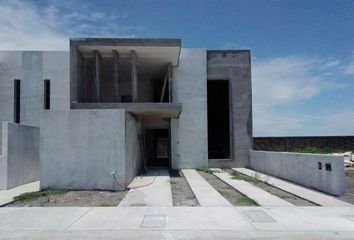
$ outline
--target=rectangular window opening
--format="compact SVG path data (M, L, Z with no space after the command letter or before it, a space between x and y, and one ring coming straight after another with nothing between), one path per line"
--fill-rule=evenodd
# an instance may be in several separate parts
M45 79L44 82L44 109L50 109L50 81L49 79Z
M229 80L207 80L207 95L208 117L208 155L209 159L230 159L230 121L229 92Z
M14 79L14 122L16 123L20 123L20 96L21 84L20 79Z

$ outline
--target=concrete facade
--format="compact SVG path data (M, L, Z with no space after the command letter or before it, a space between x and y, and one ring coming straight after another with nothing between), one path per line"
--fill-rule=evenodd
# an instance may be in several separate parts
M117 178L126 186L142 168L143 159L140 137L144 140L145 131L161 129L168 132L168 167L174 169L204 167L210 166L217 167L245 167L249 165L249 151L252 147L252 131L250 57L250 51L210 51L206 49L191 49L181 48L181 39L72 39L70 51L53 52L29 51L0 51L0 121L14 121L14 79L20 79L21 84L20 105L20 124L41 128L38 139L40 146L40 174L41 188L96 189L118 189L110 173L115 173ZM230 83L230 146L231 152L230 159L208 161L208 97L207 90L208 80L227 79ZM50 79L50 109L44 109L44 79ZM123 102L123 97L129 97L133 90L132 76L137 79L137 95L133 102ZM136 66L132 69L130 54L133 50L136 55ZM112 62L112 50L119 55L119 61ZM98 61L95 57L94 50L103 58ZM95 94L100 96L97 101ZM164 84L164 91L160 90Z
M30 126L7 122L2 122L2 155L0 159L0 189L7 189L12 188L35 181L39 180L39 127Z
M174 69L173 79L175 79L173 86L173 102L182 103L182 112L179 119L171 119L171 136L172 140L171 144L172 156L171 164L173 169L202 167L208 165L207 124L207 92L206 53L206 49L181 49L180 62L178 67Z
M241 166L246 167L250 165L249 149L252 149L252 98L251 75L250 51L246 50L237 50L233 51L215 50L213 51L207 50L207 76L208 80L229 80L230 102L230 124L231 138L230 159L225 159L221 160L213 159L209 159L209 166L216 167L230 167Z
M343 157L319 154L307 154L297 153L277 152L255 151L250 151L251 161L250 167L255 170L293 182L303 186L311 188L334 195L340 195L344 193L345 189L345 183Z

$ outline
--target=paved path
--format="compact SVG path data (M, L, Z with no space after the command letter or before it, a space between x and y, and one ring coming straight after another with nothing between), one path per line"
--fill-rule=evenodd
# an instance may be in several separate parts
M349 207L353 205L337 199L333 197L323 193L309 189L281 179L270 176L265 174L259 173L260 177L260 180L267 179L267 183L268 183L278 188L302 198L310 201L316 204L323 206L334 206ZM235 170L252 177L255 175L256 171L250 169L244 168L232 168Z
M118 207L141 206L162 207L166 207L173 206L171 189L170 180L169 174L167 170L155 170L153 171L149 171L149 173L143 177L137 176L128 187L143 186L145 187L132 189L128 191L128 192L118 206ZM143 185L148 185L147 187Z
M266 208L260 207L128 207L124 208L110 207L79 208L74 207L48 208L0 208L0 239L92 239L93 235L100 239L106 238L115 239L122 236L126 239L171 239L175 238L184 239L220 239L220 236L229 237L240 237L261 239L267 236L274 236L278 239L288 239L287 236L294 234L294 239L300 239L301 233L311 237L305 239L320 239L312 237L325 232L330 239L345 236L353 238L354 230L354 207L270 207ZM157 235L151 235L151 231Z
M221 179L223 181L228 184L235 189L248 197L254 200L260 205L265 207L280 206L294 206L294 205L282 199L263 190L245 181L241 180L232 179L229 173L224 172L218 173L220 172L215 172L214 175Z
M222 207L220 206L228 207L232 207L232 204L229 202L218 192L195 170L191 169L183 169L182 172L193 192L199 203L202 207Z
M39 181L35 181L37 182L34 182L26 184L7 190L0 190L0 206L8 203L12 202L14 197L27 192L32 192L39 191Z

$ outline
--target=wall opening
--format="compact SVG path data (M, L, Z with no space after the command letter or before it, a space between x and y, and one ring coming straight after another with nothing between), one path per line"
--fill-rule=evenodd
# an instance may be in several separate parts
M21 84L20 79L14 79L14 122L16 123L20 123L20 100Z
M147 152L147 167L160 167L169 168L170 166L170 153L169 142L170 144L168 129L147 129L146 132L145 138L146 144L145 144Z
M45 79L44 82L44 109L50 109L50 81L49 79Z
M208 116L208 159L230 159L230 118L229 95L229 80L207 80L207 94Z

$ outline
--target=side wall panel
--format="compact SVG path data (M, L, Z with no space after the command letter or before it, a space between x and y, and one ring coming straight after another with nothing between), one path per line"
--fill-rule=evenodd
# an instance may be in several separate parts
M116 171L116 175L119 181L124 182L125 176L125 110L50 110L48 111L43 111L41 125L40 140L41 188L88 189L102 189L115 190L119 188L114 181L110 173Z
M16 187L31 182L39 180L39 127L35 127L6 122L2 122L3 134L3 154L0 160L0 189L7 189Z
M206 57L206 49L181 49L180 59L178 67L173 69L173 102L182 103L182 112L178 120L171 120L171 136L172 168L189 168L204 167L208 166L207 143L207 90Z

